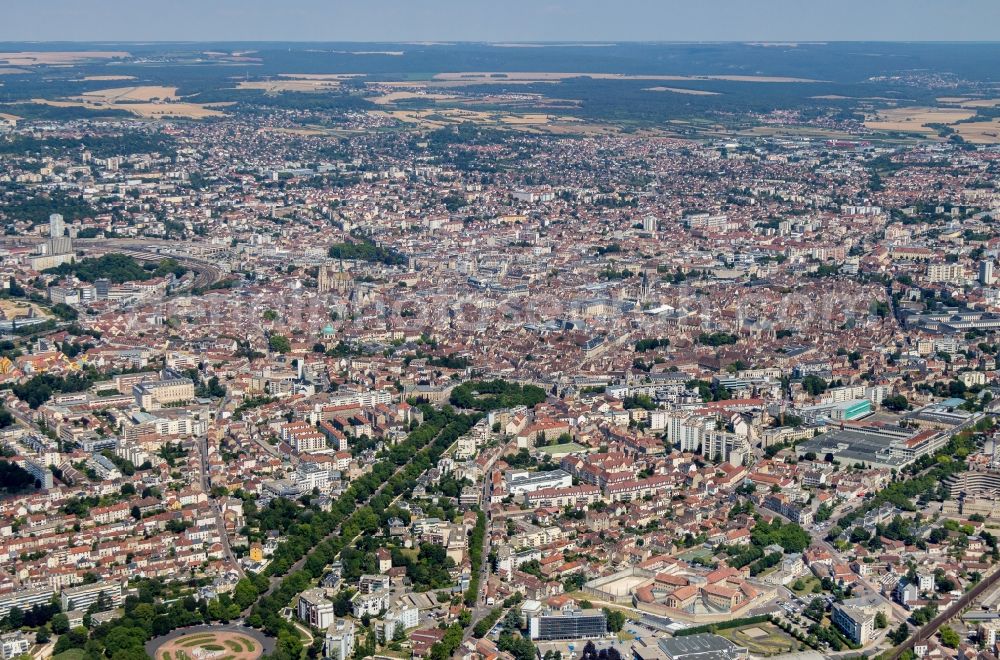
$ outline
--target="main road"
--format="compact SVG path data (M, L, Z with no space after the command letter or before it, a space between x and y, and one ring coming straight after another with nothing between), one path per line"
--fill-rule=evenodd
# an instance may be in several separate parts
M198 438L198 444L200 455L200 484L202 492L208 496L225 557L235 568L241 578L246 576L244 569L232 551L230 540L226 529L223 515L217 499L211 494L208 471L208 460L209 454L206 435ZM227 392L220 402L214 417L216 423L222 420L223 412L230 400L230 396Z
M491 495L491 473L493 465L499 456L504 452L500 447L487 462L484 468L484 480L483 487L480 493L480 508L484 513L486 518L480 568L479 591L476 595L476 600L472 612L472 622L465 632L463 641L470 639L476 623L488 616L491 610L486 601L487 582L490 574L490 566L489 555L491 551L491 532L492 522L489 510Z
M417 455L430 449L438 435L442 432L444 428L422 448L416 452L403 464L398 466L391 476L374 491L362 502L356 504L355 509L365 506L375 497L380 494L391 479L407 467ZM281 576L271 576L268 589L258 596L258 601L272 594L278 587L283 577L290 575L302 569L309 556L307 551L301 558L291 565L287 571ZM314 545L320 545L329 539L342 533L342 521L328 534ZM348 547L360 537L359 533L343 547ZM247 615L256 604L256 602L243 611L243 616ZM446 451L450 451L457 443L457 439ZM400 496L396 496L393 501L397 501Z

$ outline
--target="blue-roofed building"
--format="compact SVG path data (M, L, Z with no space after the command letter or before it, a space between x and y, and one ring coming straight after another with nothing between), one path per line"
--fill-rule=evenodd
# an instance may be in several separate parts
M824 418L839 421L852 421L865 417L873 412L871 400L867 399L854 399L846 401L821 404L802 408L803 415L809 420L818 421Z

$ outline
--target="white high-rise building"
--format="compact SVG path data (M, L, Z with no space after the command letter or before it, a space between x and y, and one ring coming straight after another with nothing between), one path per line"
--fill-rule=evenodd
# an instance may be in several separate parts
M334 621L334 607L332 602L327 599L323 589L314 588L303 592L299 597L298 606L298 618L311 626L322 630L328 628Z
M714 428L714 422L711 418L693 414L685 411L673 411L668 414L665 426L665 430L668 442L677 446L683 452L698 452L701 448L705 432L709 429Z
M979 263L979 282L984 285L988 286L993 284L995 280L994 269L994 264L992 260L988 259Z
M50 238L62 238L65 234L65 224L63 216L60 214L51 214L49 218L49 228Z
M333 621L327 629L325 637L325 645L326 657L337 660L346 660L353 655L355 644L355 630L354 623L350 620L338 618Z

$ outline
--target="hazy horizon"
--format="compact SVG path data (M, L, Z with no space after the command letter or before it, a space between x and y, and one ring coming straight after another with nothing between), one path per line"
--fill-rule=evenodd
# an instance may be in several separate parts
M771 40L759 39L673 40L629 39L582 40L489 40L457 39L441 40L399 39L395 40L383 39L337 39L323 40L269 39L118 39L0 39L1 44L38 44L49 45L76 44L97 46L111 44L136 45L231 44L382 44L436 46L443 46L469 44L516 48L535 46L570 46L593 47L636 44L663 45L703 45L718 44L735 45L794 46L862 43L883 44L1000 44L1000 39L959 40L903 39L827 39Z
M697 4L668 0L619 0L614 3L598 0L509 0L501 4L478 0L291 0L280 5L260 0L173 0L168 6L124 0L51 0L31 5L21 4L9 12L0 28L0 41L11 42L395 42L421 41L511 43L605 42L833 42L856 41L916 42L979 42L1000 40L1000 4L992 0L957 0L947 3L925 0L842 1L834 3L787 0L707 0Z

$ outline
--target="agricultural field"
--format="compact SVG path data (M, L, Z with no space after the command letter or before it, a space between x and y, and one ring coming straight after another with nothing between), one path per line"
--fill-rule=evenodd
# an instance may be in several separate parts
M1000 99L976 99L965 97L942 97L937 99L944 107L911 107L884 109L866 117L865 127L873 130L891 132L900 132L918 135L925 137L947 137L942 128L955 133L967 142L975 144L1000 144L1000 118L986 118L981 121L975 121L978 109L990 109L1000 103Z
M961 97L938 97L938 102L944 104L953 105L957 105L963 108L988 108L1000 106L1000 98L983 98Z
M726 75L679 75L596 73L518 72L450 72L437 74L432 78L436 82L442 82L468 84L557 82L572 78L587 77L599 80L639 80L662 81L702 81L711 80L741 82L780 83L799 83L820 82L814 79L777 76Z
M270 94L278 94L284 92L299 92L316 93L338 91L343 81L356 77L356 74L331 73L327 74L303 74L281 73L276 76L268 77L264 80L242 80L238 83L236 88L242 90L258 90Z
M83 78L84 81L97 81L102 82L135 80L135 76L123 75L90 75Z
M339 88L341 83L336 79L317 78L299 79L283 79L276 80L256 81L239 81L237 88L241 90L260 90L270 94L276 94L284 92L305 92L314 93L331 91Z
M425 93L413 91L394 91L369 98L372 102L380 105L391 104L401 101L413 100L446 101L459 99L460 97L449 94Z
M327 135L342 137L361 126L421 132L468 122L524 133L561 136L605 136L626 133L633 136L707 138L737 134L749 137L807 137L823 139L873 139L894 143L923 139L945 141L954 132L976 145L998 142L990 113L1000 102L996 84L963 83L941 91L913 85L909 73L902 79L886 65L901 56L954 59L955 45L871 45L870 51L889 54L878 59L835 44L800 44L786 53L746 44L713 45L709 50L699 45L561 44L461 44L435 45L409 43L368 51L351 44L305 50L270 43L237 50L226 44L191 46L154 44L104 45L94 50L46 50L34 43L0 52L0 73L8 113L25 119L131 115L147 120L208 119L296 108L305 113L387 112L370 122L350 117ZM984 81L998 47L988 44L961 47L975 51L956 74L969 81ZM719 131L691 125L674 132L672 122L748 117ZM780 109L790 111L780 124L753 119ZM978 110L984 120L967 127L957 123ZM802 125L812 133L785 133Z
M373 116L387 116L420 129L436 129L468 122L484 125L500 126L501 125L524 130L537 131L544 129L547 133L551 127L567 127L578 128L582 122L578 118L537 113L516 113L479 111L460 108L443 108L412 110L384 110L372 111Z
M704 90L691 89L662 86L648 87L643 91L662 92L666 92L691 95L700 96L716 96L720 93Z
M90 61L118 59L129 57L129 53L124 51L20 51L16 52L0 52L0 63L12 66L57 65L71 65Z
M756 126L752 128L735 132L739 135L754 137L781 137L814 138L832 140L855 140L857 136L847 132L807 126L786 125L788 126ZM722 138L732 133L723 127L717 127L711 131L705 131L704 135Z
M90 100L98 102L113 103L145 102L158 101L175 101L179 100L176 87L147 85L149 86L137 86L114 88L86 92L82 95L81 100Z
M975 116L976 111L956 108L910 107L883 109L866 118L865 125L869 129L882 131L916 133L935 135L938 131L931 124L951 125Z
M108 109L125 110L142 118L180 118L201 119L225 115L219 108L225 107L229 103L202 104L184 101L178 96L176 87L153 85L134 86L104 89L86 92L81 95L58 100L42 99L33 99L33 102L58 107L78 107L92 109Z
M985 121L962 123L952 126L956 133L962 137L965 141L975 144L1000 144L1000 119L993 119L989 121Z

